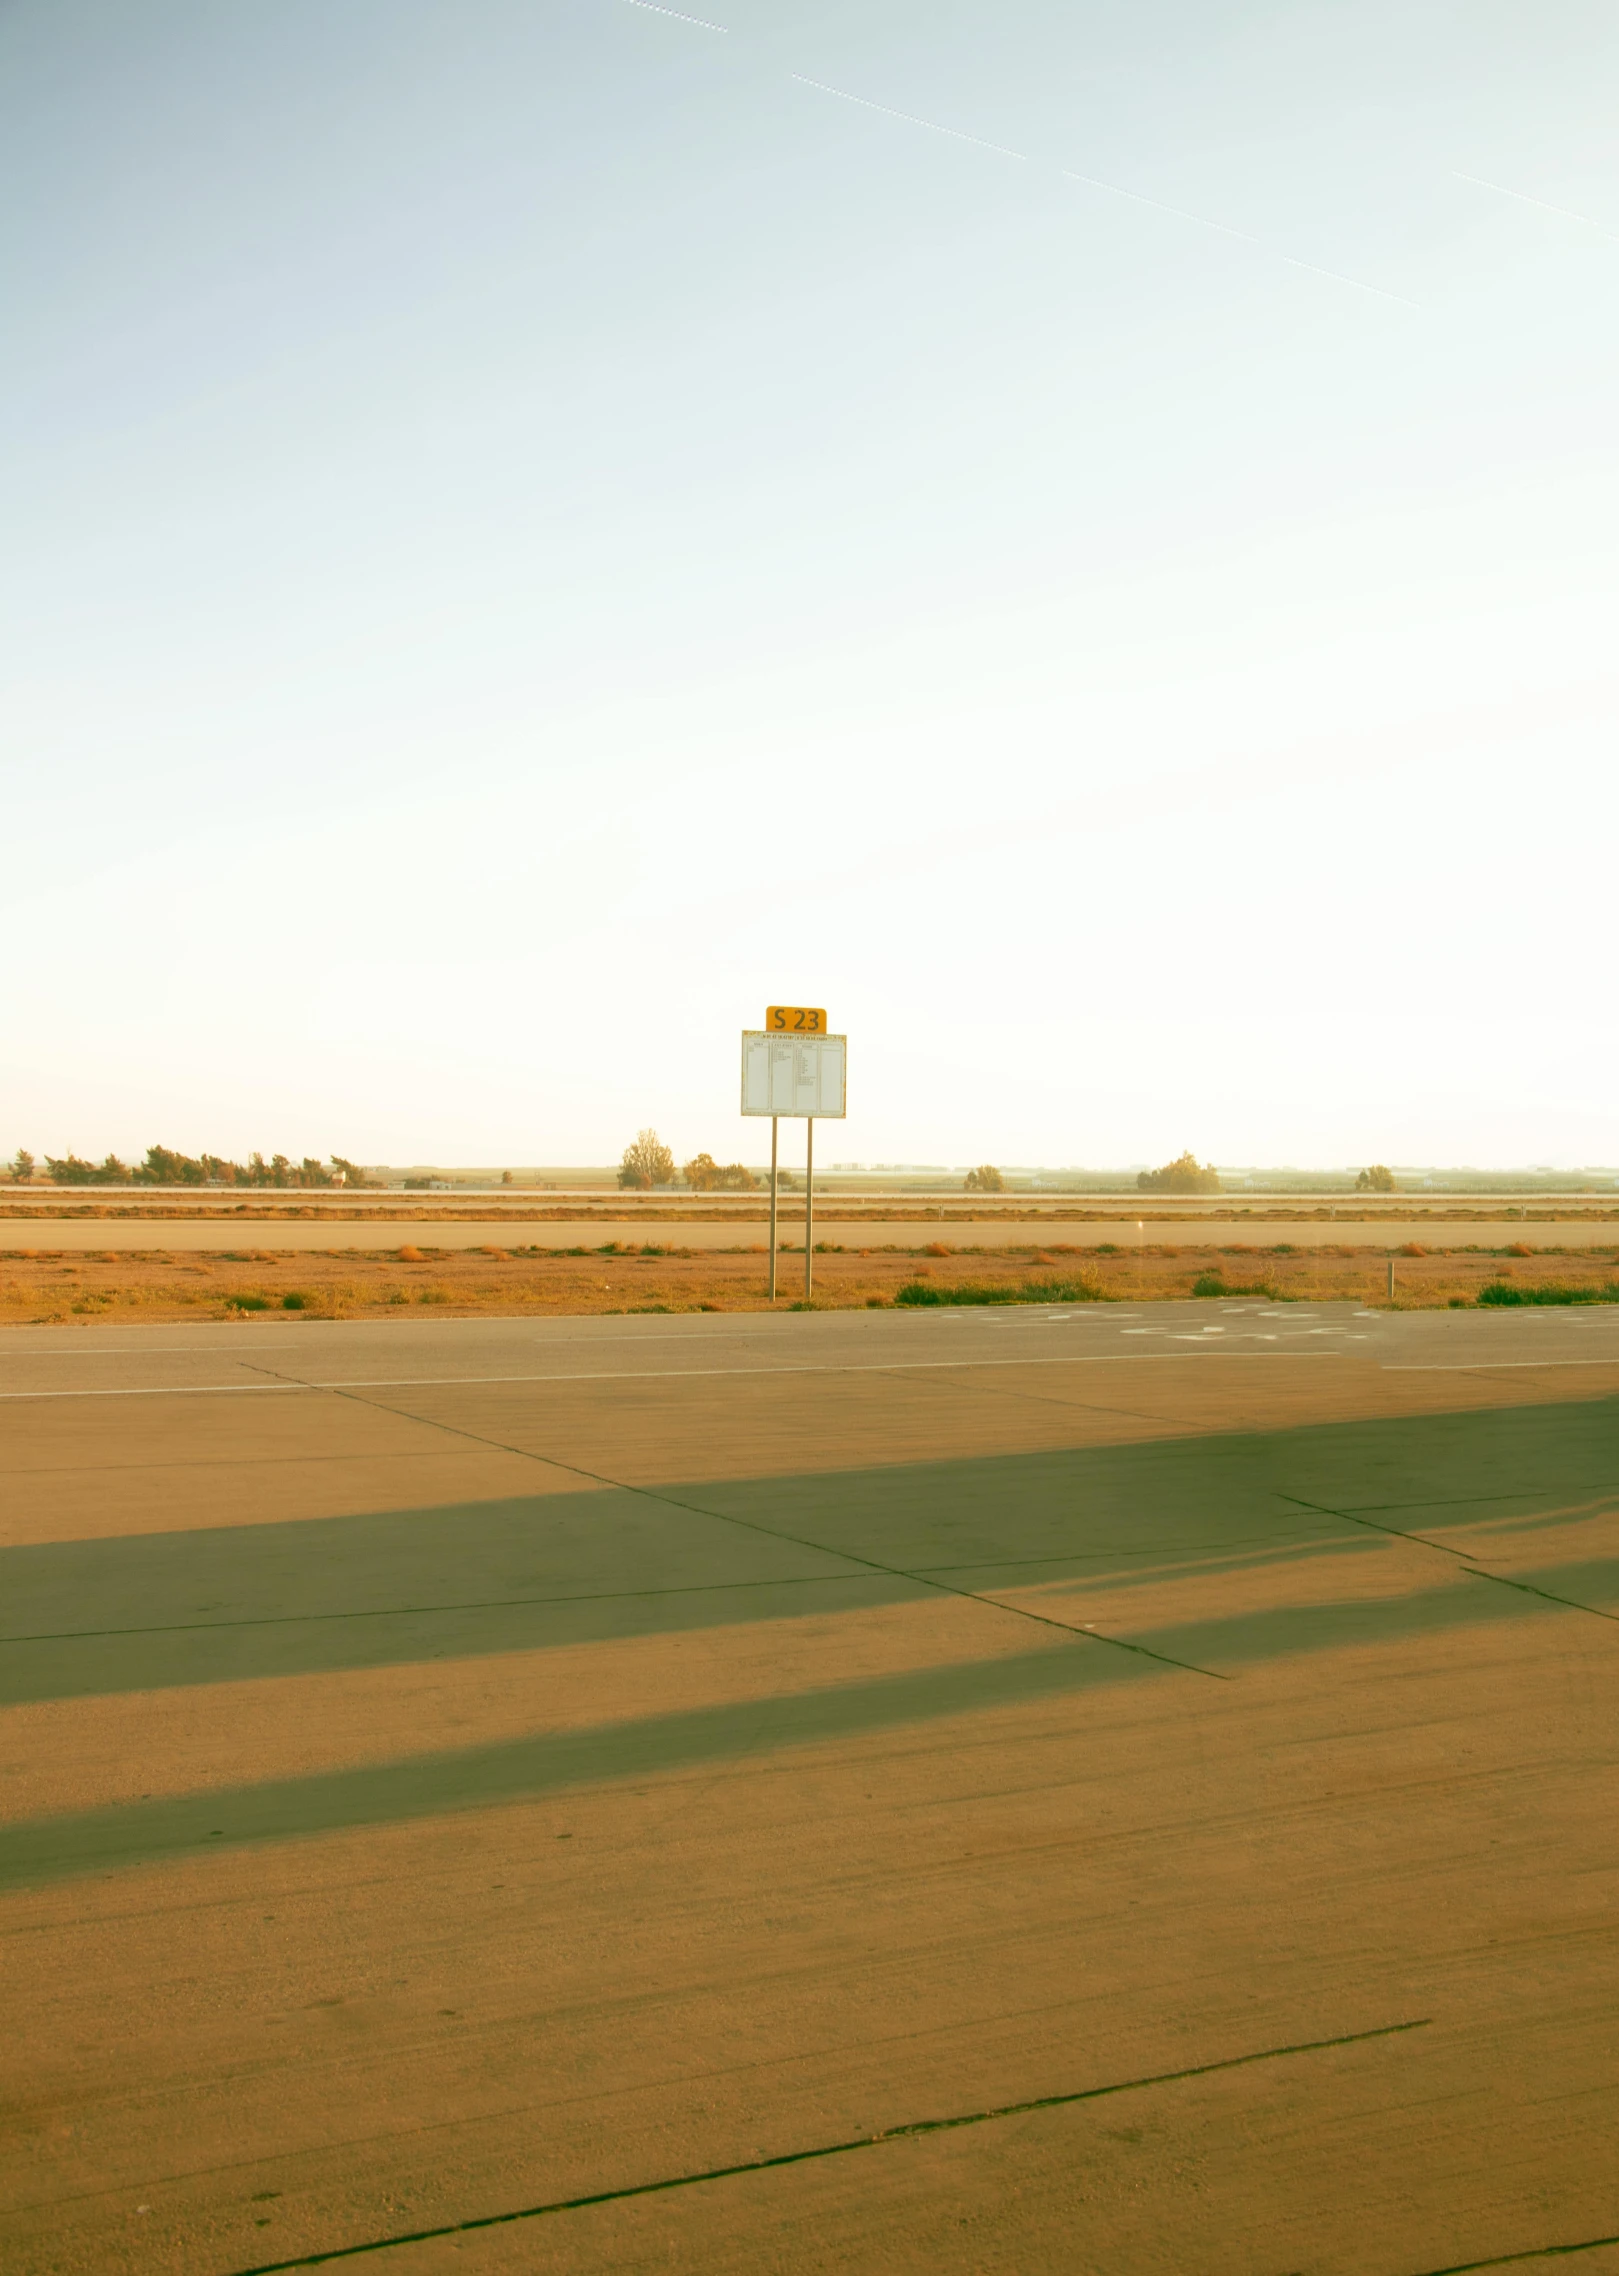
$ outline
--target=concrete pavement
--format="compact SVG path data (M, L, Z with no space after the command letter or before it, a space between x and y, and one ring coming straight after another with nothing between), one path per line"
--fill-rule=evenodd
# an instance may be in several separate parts
M1619 1323L1606 1311L1489 1316L1206 1304L1131 1308L7 1331L1 1335L0 1943L8 1986L0 2234L12 2270L242 2272L345 2256L380 2270L770 2269L1430 2272L1585 2244L1619 2235L1612 2167L1615 1839L1610 1738L1619 1701Z

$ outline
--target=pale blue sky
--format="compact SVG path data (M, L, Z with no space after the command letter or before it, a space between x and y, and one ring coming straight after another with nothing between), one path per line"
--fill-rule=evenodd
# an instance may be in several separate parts
M0 1149L281 1146L377 1159L604 1160L649 1119L681 1150L758 1151L736 1114L736 1035L776 999L823 1002L850 1037L850 1118L826 1157L1126 1162L1194 1148L1218 1161L1619 1161L1612 1021L1619 30L1608 6L1391 4L714 3L715 32L624 0L11 1L0 7L0 403L6 999ZM967 142L841 99L807 80L980 139Z

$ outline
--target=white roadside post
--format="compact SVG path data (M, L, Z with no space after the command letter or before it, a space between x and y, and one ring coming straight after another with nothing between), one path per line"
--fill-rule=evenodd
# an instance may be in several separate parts
M846 1111L846 1036L827 1034L824 1009L774 1005L767 1010L765 1029L742 1032L741 1105L742 1115L769 1116L772 1122L772 1145L769 1294L774 1301L777 1285L778 1130L782 1116L806 1121L805 1302L810 1300L813 1286L813 1121L818 1117L844 1118Z

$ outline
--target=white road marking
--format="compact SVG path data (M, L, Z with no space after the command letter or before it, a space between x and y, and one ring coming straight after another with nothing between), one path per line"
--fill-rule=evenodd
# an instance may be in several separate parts
M1437 1362L1383 1362L1384 1372L1473 1372L1523 1368L1537 1368L1542 1369L1593 1366L1619 1367L1619 1354L1606 1358L1500 1360L1482 1357L1466 1362L1441 1363Z
M638 1370L428 1378L301 1380L287 1382L0 1392L0 1400L92 1399L143 1396L223 1395L378 1388L416 1389L434 1387L532 1383L561 1384L611 1381L680 1380L743 1376L802 1375L812 1373L902 1372L1066 1365L1130 1363L1144 1358L1169 1361L1175 1356L1078 1353L1034 1358L914 1360L726 1368ZM1232 1353L1237 1356L1339 1357L1320 1350L1284 1354Z

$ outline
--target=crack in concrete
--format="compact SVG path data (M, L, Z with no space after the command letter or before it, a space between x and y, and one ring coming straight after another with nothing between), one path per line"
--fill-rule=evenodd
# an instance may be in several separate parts
M945 2117L911 2122L813 2147L545 2203L260 2264L233 2272L233 2276L276 2276L390 2248L435 2240L755 2173L759 2173L1016 2116L1067 2107L1124 2093L1195 2079L1288 2056L1318 2052L1398 2035L1427 2027L1432 2018L1420 2018L1309 2042L1294 2043L1166 2072ZM1459 2272L1435 2271L1432 2276L1459 2276Z

